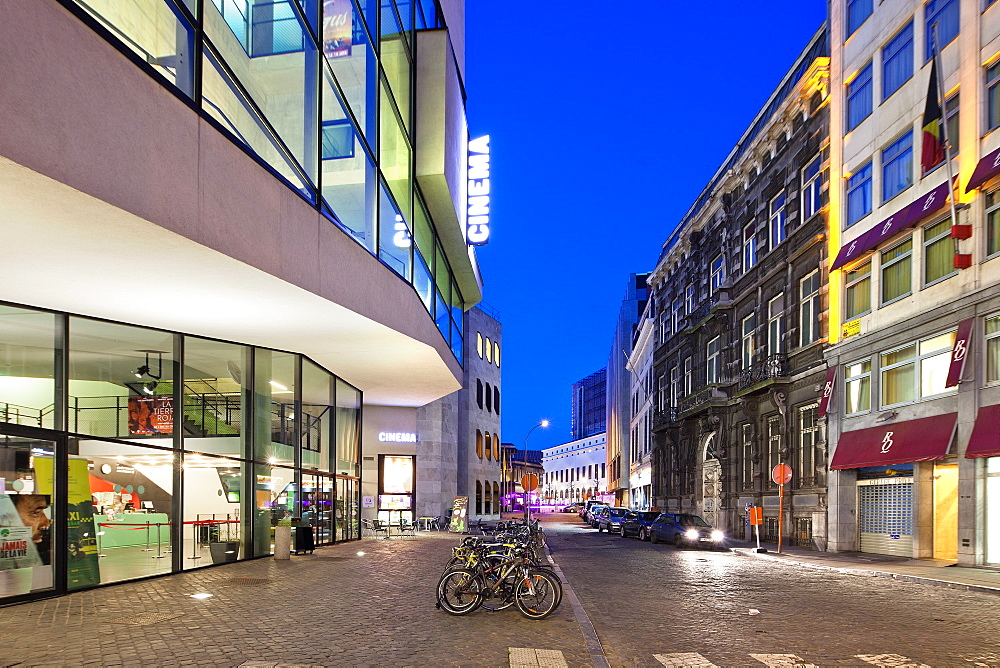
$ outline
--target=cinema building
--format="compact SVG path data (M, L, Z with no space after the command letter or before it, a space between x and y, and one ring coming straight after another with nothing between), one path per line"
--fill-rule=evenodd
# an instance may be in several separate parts
M10 0L0 22L0 113L0 216L6 278L0 302L0 604L273 553L277 526L292 522L308 528L319 545L360 537L363 478L370 475L377 489L403 484L412 516L441 512L458 491L455 396L463 385L466 311L482 298L475 255L466 238L467 134L464 105L464 9L461 0L402 1L304 0ZM363 460L407 447L409 480L399 469L361 473ZM450 466L450 483L434 484Z
M990 2L889 0L880 2L831 2L831 97L830 344L825 357L836 373L828 418L829 440L834 446L830 463L830 549L883 553L977 565L1000 565L1000 439L997 418L1000 407L1000 229L998 77L1000 70L1000 5ZM952 159L923 166L924 129L932 66L932 36L936 25L941 75L938 132L950 140Z

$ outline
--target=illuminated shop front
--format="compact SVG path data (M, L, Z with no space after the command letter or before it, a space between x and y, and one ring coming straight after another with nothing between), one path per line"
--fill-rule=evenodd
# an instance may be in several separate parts
M0 533L0 600L64 591L272 554L275 526L300 516L320 545L359 538L359 448L361 392L302 355L0 303Z

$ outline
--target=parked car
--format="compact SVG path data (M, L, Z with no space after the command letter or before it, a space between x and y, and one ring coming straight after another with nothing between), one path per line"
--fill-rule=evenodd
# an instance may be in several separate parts
M592 507L596 505L606 505L602 502L597 500L588 500L580 504L581 508L579 512L580 517L585 520L589 522L589 512Z
M581 508L581 504L577 503L572 503L562 508L560 512L567 513L579 512L580 508Z
M624 520L629 510L623 507L615 507L605 506L597 516L596 527L599 533L606 530L610 533L620 532Z
M658 511L631 511L627 513L621 526L621 533L623 537L634 535L641 540L648 540L650 535L650 525L662 514Z
M701 517L696 515L679 513L661 513L650 526L650 542L655 543L660 541L671 542L678 547L686 545L705 547L712 549L725 546L725 536L723 532L713 528Z
M594 528L596 528L596 516L603 508L608 507L604 504L599 503L589 506L584 519Z

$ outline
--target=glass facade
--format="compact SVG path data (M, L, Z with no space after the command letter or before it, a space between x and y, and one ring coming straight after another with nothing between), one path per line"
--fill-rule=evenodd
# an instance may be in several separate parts
M464 301L414 180L414 136L415 30L445 28L441 13L434 1L371 0L203 0L199 9L194 0L82 0L75 3L111 35L119 48L148 65L150 71L177 94L191 101L218 129L414 288L455 356L462 362L462 317Z
M0 303L0 521L26 541L25 554L2 568L13 575L0 582L0 600L46 592L57 592L273 554L275 528L297 516L302 524L293 531L312 531L317 545L360 538L359 497L361 413L362 393L303 355Z

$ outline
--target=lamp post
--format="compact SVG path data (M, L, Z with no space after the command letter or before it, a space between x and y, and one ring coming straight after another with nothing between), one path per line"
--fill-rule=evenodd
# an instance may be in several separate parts
M549 426L549 420L544 419L530 429L525 438L524 453L524 460L525 470L527 473L527 462L528 440L532 432L539 427L546 428ZM530 518L530 492L524 490L525 494L524 503L524 515L526 523Z

